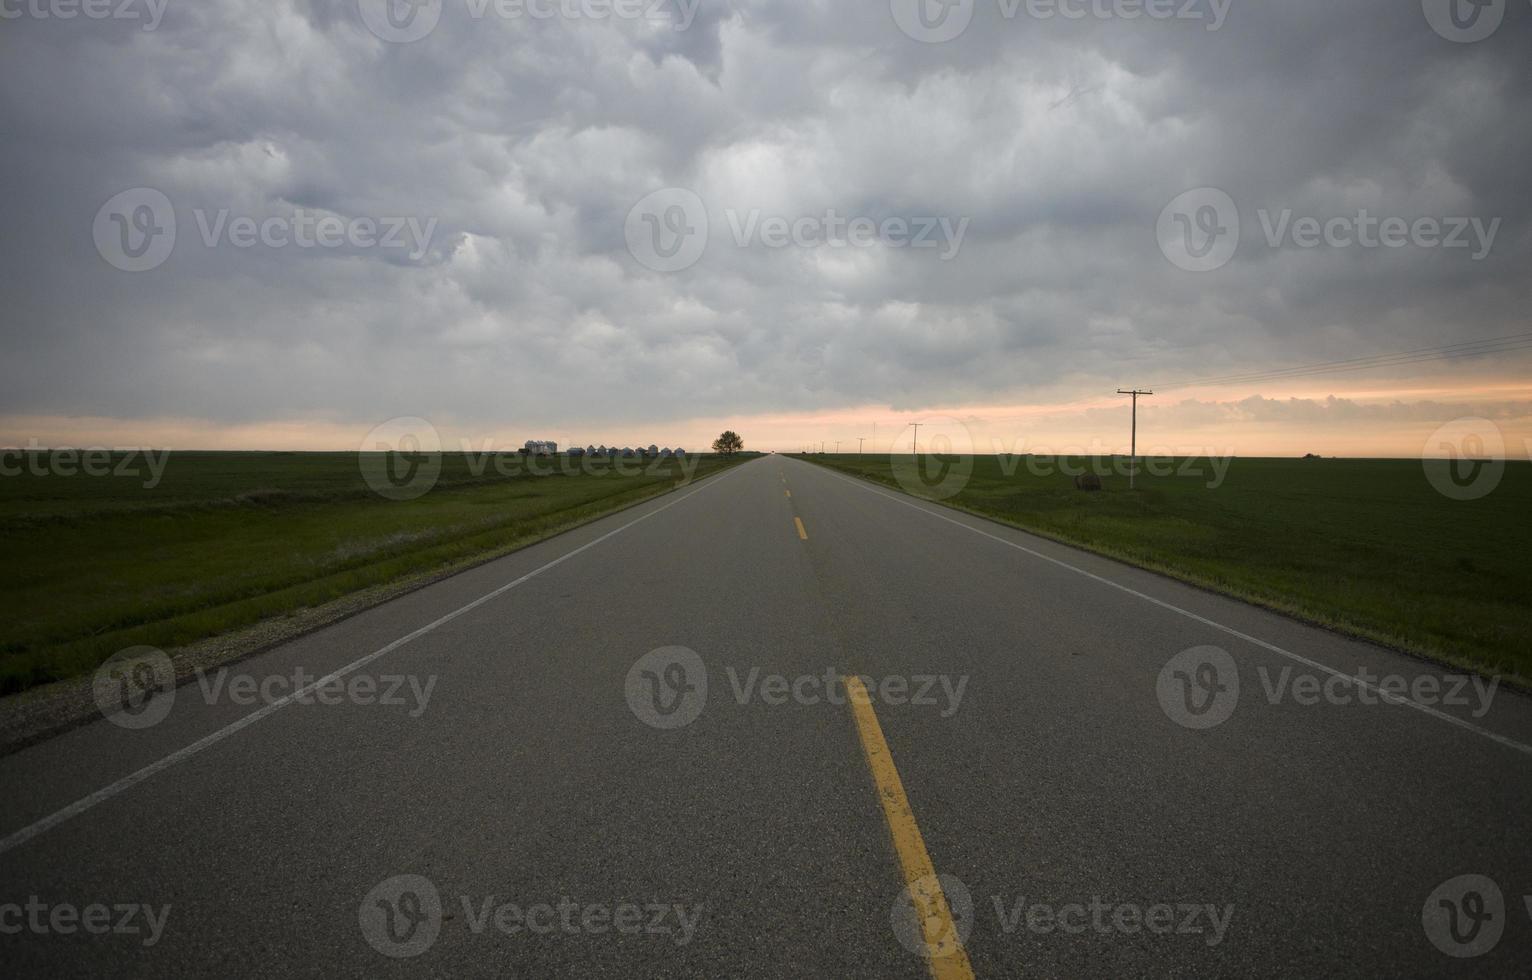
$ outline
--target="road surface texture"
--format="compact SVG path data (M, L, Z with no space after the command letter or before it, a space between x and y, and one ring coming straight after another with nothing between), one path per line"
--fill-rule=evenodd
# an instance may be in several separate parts
M148 702L164 719L137 729L107 718L0 760L0 944L7 976L1013 977L1523 975L1532 949L1532 704L1519 694L1463 685L1436 667L792 459L771 456L438 583ZM325 704L305 685L340 670ZM867 703L848 704L846 675Z

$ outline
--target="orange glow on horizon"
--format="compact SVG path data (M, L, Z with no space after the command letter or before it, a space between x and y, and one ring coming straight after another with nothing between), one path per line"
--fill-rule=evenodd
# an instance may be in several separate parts
M1433 432L1444 423L1469 415L1490 418L1503 435L1508 458L1526 459L1532 451L1532 385L1507 379L1467 386L1426 379L1352 383L1340 388L1305 379L1277 391L1259 386L1179 389L1140 401L1139 448L1145 452L1258 456L1302 455L1419 457ZM740 432L750 449L796 452L811 443L855 453L858 437L865 437L866 452L885 452L910 440L912 423L923 423L922 446L928 436L970 445L973 452L1127 452L1129 439L1129 400L1105 393L1096 396L1046 402L971 404L903 410L884 405L617 425L568 427L566 432L512 424L438 426L442 447L451 452L518 449L529 438L557 439L561 444L660 445L705 452L718 432L728 428ZM168 418L138 420L100 417L0 416L0 446L143 447L217 450L356 451L373 423L278 421L238 424ZM1242 404L1259 397L1257 408L1277 417L1293 405L1306 420L1253 417Z

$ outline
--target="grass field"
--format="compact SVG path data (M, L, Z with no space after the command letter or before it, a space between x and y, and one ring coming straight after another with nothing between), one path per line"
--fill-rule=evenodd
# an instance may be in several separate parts
M136 645L171 648L333 600L375 585L426 573L516 545L658 493L730 464L714 456L660 461L526 461L513 457L442 456L441 475L429 493L407 502L384 499L368 488L356 453L176 453L167 459L157 480L143 459L98 461L96 472L133 469L123 475L85 475L71 462L68 475L38 474L48 467L10 466L0 481L0 678L0 694L83 674L120 649Z
M966 485L945 503L1432 658L1517 678L1525 685L1532 671L1532 463L1510 462L1498 487L1480 500L1452 500L1433 489L1419 460L1239 459L1216 461L1227 470L1220 480L1212 460L1158 461L1159 476L1140 471L1137 491L1129 492L1123 463L1095 462L1091 470L1109 470L1102 493L1079 492L1060 463L1080 472L1087 460L978 456ZM812 455L809 460L923 496L937 497L941 471L943 460L902 457L896 466L888 456Z

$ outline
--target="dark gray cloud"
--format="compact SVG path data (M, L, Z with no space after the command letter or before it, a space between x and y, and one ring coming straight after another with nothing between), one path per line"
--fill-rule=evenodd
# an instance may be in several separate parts
M7 371L0 413L356 422L417 414L455 424L582 425L882 403L905 409L969 402L1017 403L1066 391L1357 356L1524 330L1529 298L1532 4L1511 0L1494 36L1456 44L1434 33L1416 0L1232 2L1218 31L1205 20L1005 18L1002 0L974 0L974 23L955 41L923 44L901 33L888 3L703 2L684 31L673 1L666 20L472 17L472 0L446 0L440 25L413 44L388 44L370 31L356 0L170 0L161 23L17 18L0 29L0 179L6 189L0 275ZM1492 250L1478 262L1465 249L1268 246L1258 212L1344 218L1365 207L1373 216L1501 219ZM956 257L915 248L736 247L730 218L824 216L969 219ZM201 226L218 217L287 220L300 211L346 219L410 219L433 232L420 248L205 245ZM1182 192L1205 185L1229 192L1243 224L1239 253L1216 272L1186 272L1169 263L1155 240L1159 212ZM637 201L663 187L688 187L705 201L712 236L699 262L673 274L651 271L629 254L624 223ZM92 223L109 198L137 186L161 190L175 205L177 248L161 266L138 274L117 270L98 254Z

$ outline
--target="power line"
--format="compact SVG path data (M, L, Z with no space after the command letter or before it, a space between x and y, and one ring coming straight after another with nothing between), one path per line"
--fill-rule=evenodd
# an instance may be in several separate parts
M1317 363L1295 368L1212 377L1155 386L1160 390L1245 383L1422 363L1438 360L1483 356L1532 349L1532 332L1499 338L1423 348L1395 353Z
M1184 382L1169 387L1203 384L1224 384L1245 381L1359 370L1504 353L1527 349L1532 341L1523 341L1448 350L1387 355L1351 361L1212 378Z
M1232 383L1281 377L1362 369L1499 353L1525 349L1532 344L1532 334L1489 341L1482 341L1329 362L1324 362L1293 368L1205 378L1158 386L1164 388Z
M1354 365L1345 365L1217 379L1210 379L1163 386L1159 386L1161 390L1172 390L1193 387L1226 386L1231 385L1293 379L1382 368L1398 367L1479 356L1486 356L1532 349L1532 343L1525 343L1520 345L1390 359Z

